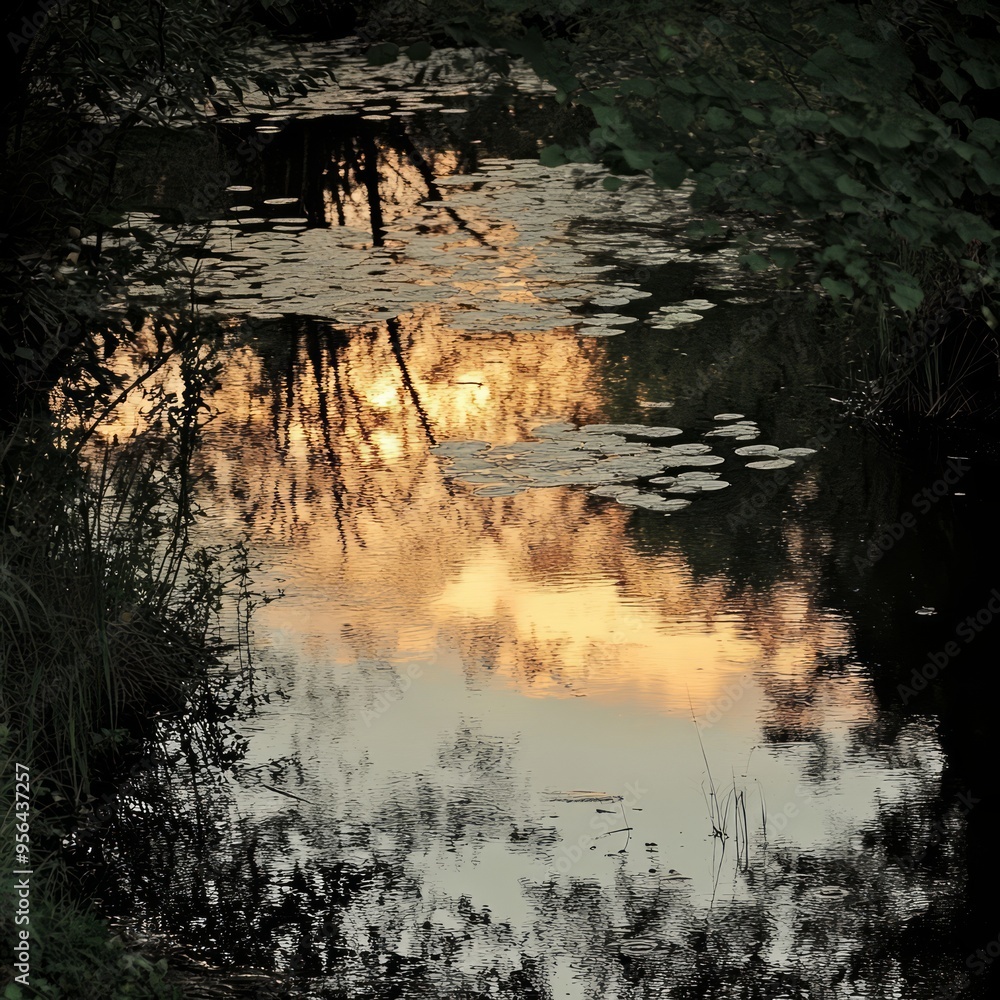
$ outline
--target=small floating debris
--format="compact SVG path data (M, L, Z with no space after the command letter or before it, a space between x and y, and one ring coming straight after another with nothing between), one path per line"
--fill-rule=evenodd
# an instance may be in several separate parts
M643 408L653 409L656 408L661 408L665 409L674 407L674 403L670 401L639 401L638 405Z
M277 197L275 198L265 199L263 204L275 206L280 205L296 204L301 200L297 197Z
M231 185L225 188L225 192L236 192L240 193L249 192L254 189L248 185Z
M719 421L723 421L740 420L744 418L745 414L735 413L722 413L714 416L712 420Z
M654 939L641 937L623 939L619 943L619 949L620 953L627 956L636 957L644 955L654 951L660 948L660 943Z
M812 894L825 901L837 901L845 899L850 895L849 891L844 888L839 886L828 885L826 886L820 886L814 889Z
M548 801L573 803L578 802L618 802L622 799L621 795L592 790L569 790L548 792L546 797Z

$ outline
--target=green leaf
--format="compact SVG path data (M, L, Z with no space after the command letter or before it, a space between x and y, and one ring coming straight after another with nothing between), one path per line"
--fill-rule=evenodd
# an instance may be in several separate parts
M411 61L424 61L428 59L432 53L433 49L431 45L426 41L422 40L414 43L405 49L405 54Z
M963 242L967 243L973 240L978 240L989 243L1000 235L997 230L993 229L984 219L969 212L958 212L952 214L949 220L952 228Z
M793 267L798 261L798 254L794 249L785 247L771 247L768 252L771 259L778 267L785 269Z
M835 182L837 188L841 193L854 198L863 198L869 193L867 188L862 184L848 176L844 175L837 178Z
M659 112L665 123L672 128L681 131L685 131L693 119L694 113L690 102L667 96L659 102Z
M983 117L973 121L970 128L970 138L989 148L1000 142L1000 121L992 118Z
M117 31L121 29L122 25L120 18L116 15L111 17L110 22L113 29Z
M386 65L395 62L398 57L400 50L397 44L390 42L383 42L375 45L368 49L366 56L367 64L377 66Z
M829 117L822 112L803 109L776 108L772 113L773 122L778 125L787 125L806 130L815 131L829 125Z
M895 120L890 120L885 122L875 131L868 133L870 137L877 146L890 149L904 148L910 144L910 138L900 122Z
M941 80L956 98L961 99L964 94L968 91L970 85L968 79L957 72L953 67L945 65L941 71Z
M820 280L821 286L835 299L842 298L853 299L854 295L854 288L850 283L834 279L830 277L825 277Z
M760 272L766 270L771 266L771 262L767 258L756 252L740 255L739 262L747 267L754 272Z
M544 166L551 167L560 166L568 162L565 151L561 145L553 144L542 149L539 155L539 161Z
M605 189L612 192L616 191L621 187L624 182L621 177L609 176L603 179L602 184Z
M1000 186L1000 165L993 157L986 155L977 155L973 161L973 165L980 178L987 184L991 186Z
M709 108L705 116L705 122L708 128L716 132L730 131L734 125L734 119L732 115L720 108L714 106Z
M652 176L655 183L660 187L677 188L682 184L687 174L687 166L674 154L668 153L662 156L652 170Z
M869 41L860 38L850 32L845 31L839 34L838 41L845 52L851 57L866 60L870 60L880 51L879 46Z
M948 144L948 148L952 150L965 160L971 162L975 154L980 151L977 147L969 143L956 139L952 139Z
M898 217L891 220L890 225L895 232L904 239L912 242L919 241L923 234L922 230L911 221L901 217Z
M764 125L767 119L765 114L758 109L749 107L741 109L741 115L755 125Z
M891 300L901 309L907 312L913 312L920 306L924 297L922 290L915 284L908 282L900 281L893 284L889 292ZM913 281L912 276L906 275Z
M644 170L651 169L656 163L659 157L655 153L645 150L623 149L623 155L628 166L635 170Z
M636 94L643 97L650 97L654 96L656 89L655 85L651 80L641 77L636 77L623 80L619 83L619 89L622 94Z
M864 126L856 117L846 114L841 114L828 119L830 127L844 136L851 138L856 138L860 136L864 133Z
M978 87L985 90L994 89L1000 86L1000 71L995 63L977 59L969 59L961 62L961 68L967 72L973 79Z
M709 219L692 223L685 228L685 232L690 236L697 239L707 237L718 236L723 232L723 228L719 222L713 219Z
M35 360L35 353L32 349L22 346L17 346L14 351L14 356L27 360Z

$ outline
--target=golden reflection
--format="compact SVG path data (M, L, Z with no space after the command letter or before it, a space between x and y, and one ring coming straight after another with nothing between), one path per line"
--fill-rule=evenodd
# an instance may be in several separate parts
M210 399L219 415L205 428L206 446L198 457L216 488L213 503L225 521L247 527L265 565L273 558L292 598L261 610L269 625L309 637L308 647L324 658L414 658L445 648L460 652L470 683L515 683L525 694L638 702L658 711L703 714L750 674L763 678L775 701L767 724L785 731L810 731L828 705L810 687L817 661L847 649L843 623L814 606L812 580L800 575L760 593L733 594L726 578L695 579L683 555L674 549L655 556L636 550L627 530L634 513L575 488L536 489L511 499L474 498L468 487L444 479L430 441L477 439L495 443L525 440L533 424L551 419L593 420L602 418L599 346L560 336L474 339L454 335L431 309L399 325L399 352L393 351L387 328L367 327L334 341L326 330L303 332L275 351L292 355L277 365L245 346L230 351L222 387ZM130 397L102 432L122 436L142 421L143 403ZM855 683L840 690L840 712L863 712ZM793 534L788 542L800 565L814 540ZM183 387L175 364L162 370L162 384L178 394Z
M593 421L605 418L601 386L604 345L565 335L497 334L472 338L449 325L441 308L429 306L399 320L339 332L318 324L284 324L282 335L229 350L221 387L209 401L218 414L205 428L205 446L198 456L218 519L249 531L251 549L280 576L289 598L260 611L269 625L303 634L323 657L393 660L458 650L472 683L511 683L530 696L585 696L681 715L708 712L748 675L763 679L775 706L770 725L807 731L834 700L841 715L868 711L854 681L818 699L813 680L817 663L841 655L849 646L846 627L816 605L807 554L821 542L791 530L787 541L800 569L767 591L738 593L724 576L696 577L678 544L654 553L635 544L631 526L648 517L568 486L530 490L516 497L490 499L473 496L470 487L445 478L431 445L447 440L525 441L534 425L551 420ZM106 435L127 433L142 417L142 403L130 399L103 428ZM162 370L161 379L174 393L183 391L176 363ZM677 518L675 536L705 527Z
M322 658L413 658L443 650L459 651L470 683L512 683L528 695L592 697L637 703L664 713L702 715L749 675L757 676L791 716L769 721L780 729L809 730L822 706L810 687L817 661L843 653L849 642L844 624L816 606L807 569L767 591L735 594L725 577L696 578L678 545L656 555L635 546L628 527L637 514L576 488L534 489L513 498L486 499L445 478L431 441L478 439L495 443L525 440L535 423L553 419L601 420L601 351L597 345L562 336L470 338L454 334L429 310L399 325L396 350L387 327L365 327L345 338L319 327L292 332L291 343L272 345L276 360L242 347L230 353L223 386L210 401L220 414L206 427L201 462L216 486L212 504L251 532L251 546L265 564L273 562L290 597L261 611L263 625L299 633ZM838 713L865 712L856 684L847 684L835 697ZM791 536L789 545L803 557L816 540ZM125 430L130 408L124 407L104 433ZM676 535L692 528L676 518Z

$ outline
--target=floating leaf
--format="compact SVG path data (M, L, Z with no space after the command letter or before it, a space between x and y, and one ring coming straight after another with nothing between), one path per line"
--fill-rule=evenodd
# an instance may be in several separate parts
M758 445L745 446L735 449L735 454L741 456L773 456L778 455L779 451L778 446L760 444Z

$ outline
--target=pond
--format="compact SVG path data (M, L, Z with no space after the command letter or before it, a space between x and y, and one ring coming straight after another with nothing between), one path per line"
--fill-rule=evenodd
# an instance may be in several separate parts
M735 246L692 241L685 198L633 179L611 194L595 166L540 167L533 136L577 127L539 83L519 74L516 90L455 69L420 84L404 66L372 70L337 44L303 49L312 60L338 59L338 86L219 127L218 162L246 151L198 254L203 310L225 321L225 366L198 457L206 538L248 541L257 589L284 597L257 608L252 621L258 710L236 726L244 757L221 768L177 729L173 765L136 777L104 834L100 892L109 908L178 938L212 963L282 972L300 997L936 997L985 990L998 944L991 870L993 614L999 610L988 460L932 441L911 446L852 427L829 390L840 351L793 293L775 293L739 272ZM150 218L179 195L169 169L151 164ZM123 434L142 416L139 403L125 405L104 432Z

